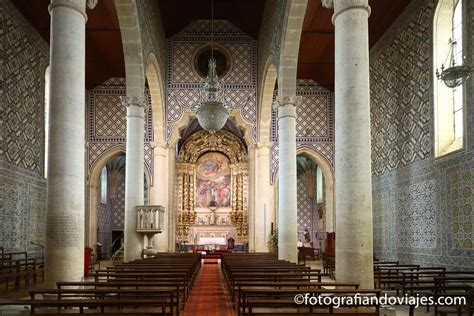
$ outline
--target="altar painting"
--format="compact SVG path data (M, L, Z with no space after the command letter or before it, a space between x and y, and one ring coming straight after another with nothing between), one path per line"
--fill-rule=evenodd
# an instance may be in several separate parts
M229 163L229 159L223 154L215 152L208 152L200 157L197 161L196 176L196 207L208 208L212 201L216 202L218 207L231 208L231 173Z

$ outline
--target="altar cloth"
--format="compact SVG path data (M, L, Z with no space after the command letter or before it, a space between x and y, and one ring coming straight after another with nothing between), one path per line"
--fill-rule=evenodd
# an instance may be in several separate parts
M200 245L209 245L213 244L222 245L226 245L227 243L224 237L200 237L198 243Z

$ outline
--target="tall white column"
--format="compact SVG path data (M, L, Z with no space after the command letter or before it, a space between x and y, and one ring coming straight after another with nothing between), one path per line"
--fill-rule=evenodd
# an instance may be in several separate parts
M373 241L372 208L371 160L370 115L369 69L368 18L370 14L370 8L367 0L335 0L333 20L335 27L335 131L335 186L336 218L336 279L341 280L353 281L360 284L361 288L373 288Z
M170 210L168 207L168 178L167 157L168 149L166 144L162 143L153 143L154 163L154 181L152 189L152 205L160 205L165 207L165 220L163 224L163 232L155 235L154 240L155 238L154 244L156 249L161 252L167 252L169 247L168 242L168 231L169 227L168 216Z
M271 142L259 142L257 145L256 155L257 161L257 177L256 181L257 187L256 192L257 200L256 198L255 223L255 241L256 239L255 250L258 252L269 252L269 243L271 231L271 223L274 222L274 204L273 200L274 194L273 189L270 183L270 152Z
M248 145L248 156L249 178L248 191L249 197L248 220L248 230L249 252L255 252L256 250L255 243L256 229L256 219L255 215L256 209L256 168L255 153L256 149L254 144L252 143Z
M301 97L277 96L275 105L278 107L278 126L279 148L279 217L278 254L278 258L292 262L297 262L297 181L296 154L296 106Z
M144 203L144 120L145 110L143 96L137 97L129 96L122 99L123 103L127 108L127 128L126 151L125 193L125 212L124 235L124 261L126 262L140 258L143 247L143 238L136 232L137 218L135 207Z
M94 249L95 254L97 254L97 248L96 250L97 240L97 204L99 200L99 187L94 184L88 184L87 189L89 193L89 219L88 246Z
M174 252L176 247L176 190L175 186L176 182L176 160L175 162L176 154L176 145L174 144L169 146L168 151L168 184L168 217L164 217L168 219L168 251Z
M55 287L57 281L78 281L82 279L84 274L84 227L85 205L84 153L85 147L85 46L86 0L52 0L49 9L51 17L50 64L50 110L48 167L47 224L46 244L45 253L46 258L45 283L46 287Z

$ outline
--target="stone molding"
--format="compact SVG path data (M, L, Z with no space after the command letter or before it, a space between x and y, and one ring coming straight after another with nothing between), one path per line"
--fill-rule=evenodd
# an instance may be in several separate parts
M258 143L257 141L256 148L260 149L263 148L271 149L269 148L272 146L273 142L269 141L259 141Z
M154 142L150 142L150 146L154 149L157 148L161 148L166 149L170 148L170 147L169 143L161 141L152 141Z
M121 96L120 98L123 105L128 108L128 107L133 105L134 106L140 107L147 108L147 106L144 101L144 98L142 97L130 96Z
M77 11L83 15L85 19L85 23L87 22L86 7L86 6L90 9L94 9L98 2L98 0L51 0L51 2L48 8L49 13L51 14L52 10L56 7L67 7L73 9Z
M273 109L276 110L280 107L288 105L292 105L296 107L297 105L301 103L302 97L300 96L277 96L275 97L275 101L273 104Z
M335 20L338 15L345 11L353 9L361 9L366 10L369 17L371 13L371 9L368 4L368 0L321 0L323 7L330 9L334 8L334 13L332 17L332 23L335 24Z

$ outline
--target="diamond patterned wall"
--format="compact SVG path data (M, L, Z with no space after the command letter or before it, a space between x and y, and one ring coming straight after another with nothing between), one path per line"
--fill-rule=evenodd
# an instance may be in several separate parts
M472 145L474 132L472 124L466 124L467 143L469 147L439 159L434 159L432 150L434 141L433 123L431 50L432 22L435 1L416 0L411 2L403 14L371 51L371 94L372 162L374 246L375 256L383 260L399 260L404 263L420 264L425 266L442 265L452 269L472 269L474 262L472 223L472 173L474 169L474 154ZM473 80L467 82L466 105L473 104ZM474 22L474 7L468 3L467 28L471 30ZM473 122L474 113L468 105L466 112L466 122ZM466 45L468 53L473 51L474 35Z
M2 27L0 33L0 39L3 61L0 70L0 77L2 84L2 101L1 112L2 130L0 153L0 159L40 175L43 173L43 158L44 90L44 82L45 70L48 63L47 47L43 40L38 36L10 3L3 0L0 9L0 20Z
M0 70L1 93L0 106L0 244L7 252L14 251L28 251L31 256L40 255L40 248L32 245L29 241L45 245L45 226L46 210L45 206L46 192L46 183L43 178L44 168L44 80L45 70L48 63L48 47L39 34L35 31L15 8L10 1L0 1L0 50L2 55Z
M472 168L451 174L449 178L451 207L452 209L452 239L454 248L461 250L472 250L474 237L473 226L474 217L472 208L474 203L473 193L474 173L474 169Z
M87 120L86 124L88 133L87 135L88 145L86 152L89 172L99 158L112 149L118 146L125 147L126 143L126 107L122 105L120 97L125 95L125 80L122 78L111 78L88 93L88 97ZM152 120L151 97L148 90L145 90L145 98L148 108L145 119L145 129L144 133L145 143L144 147L145 165L149 175L153 180L153 150L150 145L153 137L152 128Z
M400 29L396 36L386 46L376 58L371 58L370 68L372 143L372 171L374 175L380 175L392 170L432 157L432 107L430 103L431 33L430 29L433 5L430 1L425 7L411 17L406 27Z
M166 103L166 118L168 125L168 140L171 136L171 125L181 118L185 109L189 109L198 98L199 89L203 80L194 68L194 56L201 48L210 44L210 21L199 20L189 25L169 40L168 49L168 95ZM256 42L244 34L228 21L216 21L214 42L228 54L231 64L227 74L220 78L226 93L226 99L233 109L239 109L245 121L255 126L256 122Z
M110 208L105 204L99 203L97 206L97 221L98 219L97 225L98 229L97 236L97 242L102 245L102 252L103 258L110 258L111 254L111 229L110 225L111 219L111 215Z
M297 84L296 95L302 97L301 103L296 107L296 133L297 149L307 148L311 150L315 151L325 157L334 168L334 97L332 93L321 86L314 81L309 79L297 80ZM278 170L278 132L277 111L272 110L271 136L273 143L271 153L271 183L275 182L275 177Z
M112 230L124 230L124 220L125 198L125 177L123 177L117 192L117 197L111 200L112 224L111 222Z

